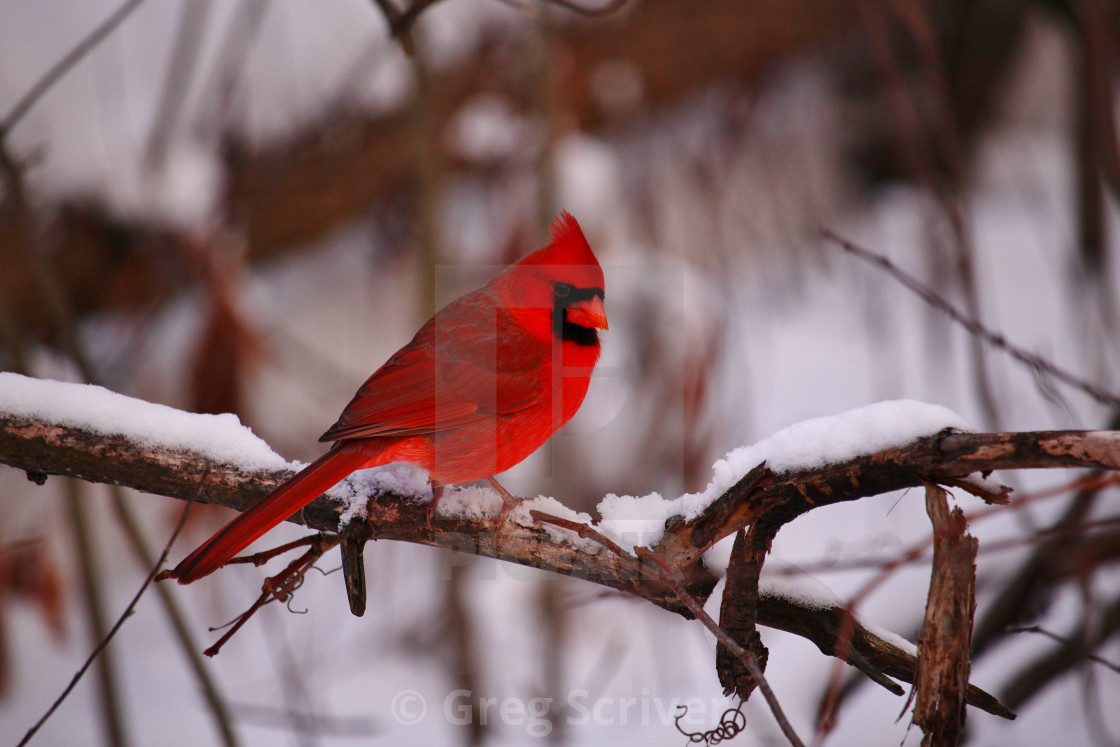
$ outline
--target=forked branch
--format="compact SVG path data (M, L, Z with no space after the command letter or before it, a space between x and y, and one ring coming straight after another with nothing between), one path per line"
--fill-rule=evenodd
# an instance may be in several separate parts
M456 549L580 578L632 594L685 617L694 615L678 593L651 571L649 557L673 570L690 597L703 605L718 579L700 563L701 554L721 539L749 526L764 552L778 527L813 508L931 482L964 488L993 501L1007 500L1006 491L971 480L969 474L997 469L1072 467L1120 468L1120 432L1059 431L1018 433L962 433L949 431L814 470L777 474L760 465L691 521L670 518L662 539L646 553L647 563L638 565L598 546L570 541L528 519L500 522L492 518L439 517L429 524L426 504L411 496L383 492L368 496L369 535L374 539L391 539ZM286 470L251 472L186 451L136 443L123 434L96 433L0 412L0 460L40 481L48 475L69 475L89 481L121 484L145 492L183 499L199 494L199 480L205 475L202 494L209 502L244 511L291 474ZM823 651L852 663L889 690L890 677L912 681L914 661L860 626L849 645L836 645L838 610L808 609L786 600L759 595L756 623L792 631L815 642ZM343 505L321 496L291 520L319 531L337 532ZM1010 715L991 697L970 687L968 702L995 713Z

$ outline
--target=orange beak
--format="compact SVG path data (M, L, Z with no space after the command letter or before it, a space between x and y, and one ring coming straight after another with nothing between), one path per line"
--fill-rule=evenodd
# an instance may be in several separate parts
M573 323L586 328L605 330L609 329L602 299L596 295L589 299L576 302L567 308L567 320Z

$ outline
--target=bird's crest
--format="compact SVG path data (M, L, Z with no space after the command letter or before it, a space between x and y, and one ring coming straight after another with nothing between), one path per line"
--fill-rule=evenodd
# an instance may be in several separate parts
M521 259L517 264L530 265L549 265L590 266L599 267L598 261L591 249L576 219L566 211L562 211L550 226L550 243Z

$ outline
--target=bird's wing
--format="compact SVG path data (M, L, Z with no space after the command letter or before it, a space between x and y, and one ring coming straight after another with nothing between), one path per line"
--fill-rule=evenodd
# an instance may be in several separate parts
M469 294L440 311L412 339L364 383L337 422L320 438L320 442L356 438L428 435L493 419L496 415L509 414L529 407L542 400L539 367L547 364L548 348L535 351L522 348L532 348L533 340L517 340L516 323L486 298ZM518 354L508 355L512 346ZM499 345L504 353L498 356Z

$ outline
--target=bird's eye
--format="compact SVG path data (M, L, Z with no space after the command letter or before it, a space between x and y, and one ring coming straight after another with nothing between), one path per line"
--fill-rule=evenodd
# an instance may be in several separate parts
M571 293L572 287L570 284L562 282L556 282L554 285L554 291L557 297L566 297Z

